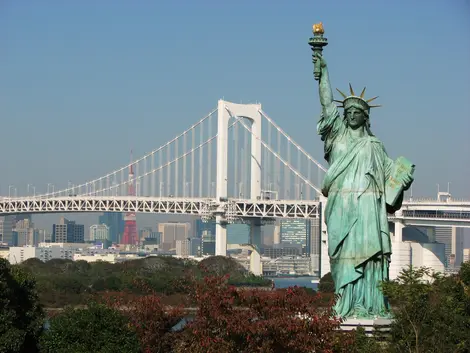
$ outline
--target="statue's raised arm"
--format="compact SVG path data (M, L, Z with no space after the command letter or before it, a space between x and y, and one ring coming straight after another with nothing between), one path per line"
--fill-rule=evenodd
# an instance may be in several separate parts
M326 61L320 53L315 53L313 56L313 61L315 65L319 68L319 90L320 102L322 106L323 111L325 114L325 109L333 104L333 94L330 82L329 77L328 69Z
M313 60L315 67L315 77L319 82L319 96L322 107L321 117L317 125L317 131L325 145L324 146L324 156L327 161L330 162L330 155L337 136L343 133L346 128L343 120L340 115L337 107L334 103L333 94L330 82L327 63L323 56L319 52L313 54Z

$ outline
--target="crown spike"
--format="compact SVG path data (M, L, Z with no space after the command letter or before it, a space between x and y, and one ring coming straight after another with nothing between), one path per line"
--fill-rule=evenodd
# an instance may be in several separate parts
M380 96L376 96L367 100L365 101L368 103L374 100Z
M347 98L347 95L345 94L337 88L335 89L344 97L342 98Z
M355 96L355 93L352 87L351 83L349 83L350 92L352 96Z
M382 107L382 105L369 105L369 109L370 108Z
M343 104L343 101L341 100L333 100L333 101L338 103Z
M364 98L365 90L366 92L366 87L364 87L360 95L360 98Z

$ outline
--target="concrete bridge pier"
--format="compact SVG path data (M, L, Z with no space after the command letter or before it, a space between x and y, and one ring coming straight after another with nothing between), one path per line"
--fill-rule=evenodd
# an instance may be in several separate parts
M219 215L217 216L216 217L216 225L215 244L216 248L215 251L215 255L220 256L226 256L227 254L227 229L226 227L227 225L223 216Z
M254 219L250 221L250 236L249 243L253 245L258 248L258 252L260 248L261 249L262 242L261 235L261 220L259 219Z
M255 275L260 276L263 274L261 258L259 251L257 247L251 244L229 244L228 247L230 249L239 249L248 250L251 252L250 257L250 268L249 266L250 272L251 272Z

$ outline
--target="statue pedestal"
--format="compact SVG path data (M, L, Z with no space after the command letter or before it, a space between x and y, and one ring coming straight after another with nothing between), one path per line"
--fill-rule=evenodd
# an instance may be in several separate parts
M367 336L371 336L373 331L374 331L380 335L386 335L390 329L390 325L393 320L384 318L370 319L362 319L360 318L356 319L352 318L348 318L342 323L340 327L342 331L349 331L354 330L360 327L364 328L365 332Z

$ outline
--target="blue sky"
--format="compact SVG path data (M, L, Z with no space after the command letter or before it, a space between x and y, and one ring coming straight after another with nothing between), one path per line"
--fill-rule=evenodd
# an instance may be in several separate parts
M130 147L138 156L162 144L194 123L212 109L221 97L236 102L261 102L265 111L315 158L322 160L322 145L314 129L320 110L316 84L312 76L311 52L307 43L313 22L323 21L329 44L325 51L333 85L345 91L349 82L359 89L367 85L369 95L378 95L383 108L373 110L371 120L373 132L384 142L391 157L405 155L417 164L414 195L435 197L438 182L442 187L451 181L451 191L456 197L469 198L470 153L470 2L466 0L440 1L215 1L61 1L3 0L0 5L0 113L2 118L0 194L7 195L9 184L24 185L32 183L45 191L47 182L66 187L68 179L78 183L97 177L128 162Z

